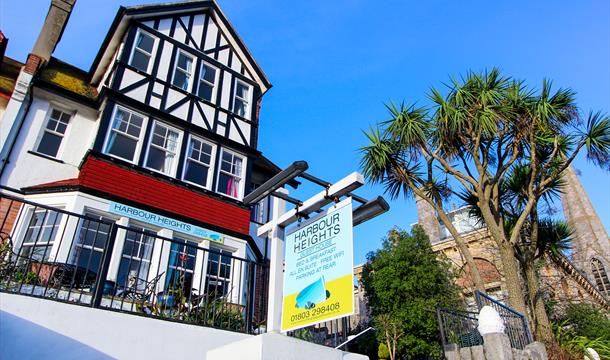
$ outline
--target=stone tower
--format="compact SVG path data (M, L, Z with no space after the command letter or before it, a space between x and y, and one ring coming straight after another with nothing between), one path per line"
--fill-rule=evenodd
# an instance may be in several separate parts
M433 244L440 240L440 226L439 222L437 218L436 210L427 202L420 197L416 196L416 206L418 214L418 222L423 228L429 238L429 241Z
M606 231L577 175L571 166L564 173L565 187L561 198L565 219L573 227L574 231L572 246L572 260L575 266L606 296L610 296L610 283L608 279L608 271L610 271L610 240Z

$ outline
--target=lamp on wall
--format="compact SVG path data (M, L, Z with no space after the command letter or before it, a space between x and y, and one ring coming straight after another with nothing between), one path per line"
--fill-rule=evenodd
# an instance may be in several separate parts
M245 196L243 201L246 206L257 202L266 197L284 185L297 176L308 170L308 163L305 161L295 161L288 167L277 174L246 196Z

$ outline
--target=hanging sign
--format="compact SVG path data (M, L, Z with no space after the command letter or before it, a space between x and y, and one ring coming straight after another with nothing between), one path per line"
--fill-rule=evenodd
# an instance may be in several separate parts
M283 286L283 303L281 331L287 331L350 315L354 313L353 276L353 244L352 205L350 197L312 219L289 230L285 237L285 266Z
M224 242L224 235L213 231L187 223L143 210L130 206L115 202L110 202L109 207L109 211L112 213L124 216L153 225L169 229L208 240L219 242Z

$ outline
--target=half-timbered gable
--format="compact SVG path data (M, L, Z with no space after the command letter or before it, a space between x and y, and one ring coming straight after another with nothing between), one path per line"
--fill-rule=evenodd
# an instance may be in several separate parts
M119 13L107 41L109 46L103 47L92 69L92 80L107 84L111 90L147 106L166 113L171 120L178 120L199 127L204 135L216 134L240 145L256 148L258 123L257 114L257 105L262 95L270 86L264 75L229 23L214 2L203 1L184 4L180 8L169 11L162 6L150 7L130 7ZM115 69L104 74L104 67ZM110 44L120 42L120 46Z

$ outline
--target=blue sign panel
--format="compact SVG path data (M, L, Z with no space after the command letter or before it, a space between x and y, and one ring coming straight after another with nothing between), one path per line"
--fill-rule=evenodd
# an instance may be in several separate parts
M168 229L212 241L223 242L225 235L200 227L174 219L150 212L116 202L111 202L109 206L109 212L119 215L124 216L143 222Z

